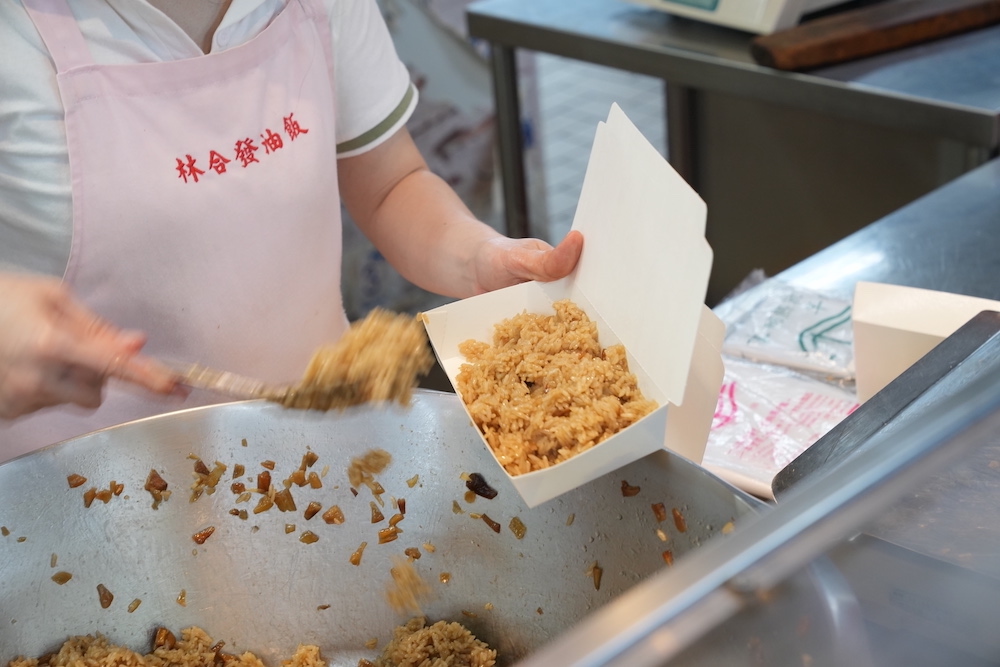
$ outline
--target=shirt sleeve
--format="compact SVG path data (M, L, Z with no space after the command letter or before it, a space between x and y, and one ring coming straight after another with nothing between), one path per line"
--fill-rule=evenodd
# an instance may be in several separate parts
M337 157L347 157L368 151L385 141L407 122L416 106L418 94L405 65L398 56L390 34L375 0L336 0L330 11L336 97Z

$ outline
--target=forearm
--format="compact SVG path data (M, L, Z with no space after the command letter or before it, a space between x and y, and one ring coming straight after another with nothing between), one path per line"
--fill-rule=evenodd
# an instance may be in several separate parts
M383 144L366 153L341 160L338 164L342 198L353 219L386 258L404 277L423 288L442 295L463 298L530 280L550 281L564 277L574 269L581 253L583 240L578 232L572 232L555 248L538 239L509 239L475 218L448 184L430 171L404 128Z
M418 168L402 178L370 216L363 226L365 232L387 260L407 279L426 290L446 296L462 298L486 291L478 279L476 256L486 241L500 237L499 233L477 219L450 187L441 178L424 168Z

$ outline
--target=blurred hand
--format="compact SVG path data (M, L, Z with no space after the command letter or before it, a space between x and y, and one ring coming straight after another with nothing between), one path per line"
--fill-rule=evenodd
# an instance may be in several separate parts
M138 353L146 341L144 334L132 331L123 331L102 320L77 302L58 279L10 273L0 273L0 418L11 419L48 406L73 403L90 409L101 405L103 388L109 377L116 377L157 393L166 394L178 391L174 374L157 362Z
M568 276L575 268L583 248L583 235L577 231L571 231L555 248L543 241L536 239L513 239L505 237L495 237L484 242L477 255L477 279L482 293L533 280L548 282Z

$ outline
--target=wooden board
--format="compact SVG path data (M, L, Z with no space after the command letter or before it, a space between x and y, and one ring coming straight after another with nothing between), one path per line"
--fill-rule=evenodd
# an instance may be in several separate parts
M1000 0L904 0L875 5L825 16L786 30L755 38L750 48L757 63L783 70L802 70L852 60L975 29L1000 22Z

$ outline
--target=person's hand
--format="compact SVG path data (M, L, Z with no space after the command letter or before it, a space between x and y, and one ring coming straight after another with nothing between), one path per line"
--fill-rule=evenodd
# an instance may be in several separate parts
M108 377L116 377L157 393L166 394L178 391L173 373L153 360L138 354L146 339L142 333L121 330L102 320L77 302L57 279L0 272L0 418L11 419L48 406L71 402L90 409L101 405L103 388Z
M543 241L536 239L513 239L501 236L488 239L483 243L476 257L476 276L480 292L486 292L533 280L544 282L555 281L568 275L575 269L583 247L583 235L577 231L571 231L555 248Z

